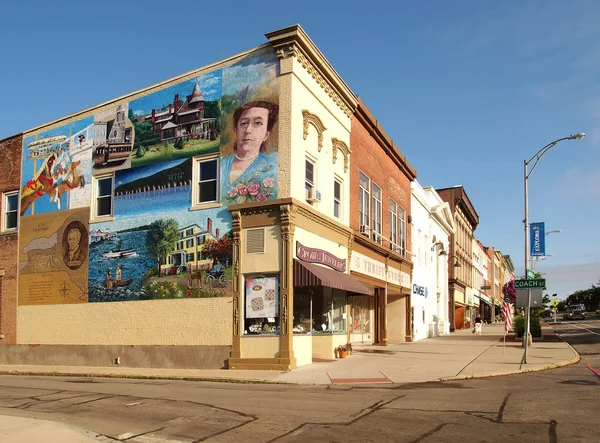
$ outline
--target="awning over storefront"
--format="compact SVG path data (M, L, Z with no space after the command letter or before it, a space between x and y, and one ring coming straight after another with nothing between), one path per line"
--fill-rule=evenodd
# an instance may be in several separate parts
M294 258L294 286L299 287L322 286L334 288L365 295L372 295L372 292L350 275L310 263L298 261Z

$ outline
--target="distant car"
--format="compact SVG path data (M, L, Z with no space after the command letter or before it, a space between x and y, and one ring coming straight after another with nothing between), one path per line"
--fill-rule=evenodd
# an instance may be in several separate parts
M579 319L581 320L585 320L585 313L580 305L573 305L567 308L567 312L563 314L563 319L568 320L575 320Z

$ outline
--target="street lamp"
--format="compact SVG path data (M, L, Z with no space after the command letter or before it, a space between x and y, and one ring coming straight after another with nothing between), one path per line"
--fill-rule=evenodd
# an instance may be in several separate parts
M533 156L528 160L524 160L524 221L523 219L525 236L524 251L525 253L524 268L525 279L527 274L527 267L529 263L529 231L528 208L528 180L540 160L549 150L560 142L566 140L579 140L585 137L585 133L580 133L555 140L543 147ZM528 347L530 328L530 316L531 294L531 290L528 288L528 300L526 313L527 317L525 333L525 348L524 363L527 363ZM528 171L528 165L533 162L533 165L530 171Z
M531 261L530 265L530 269L533 271L536 264L540 261L544 260L549 257L551 257L554 255L552 254L546 254L548 255L533 257L531 257L530 261Z

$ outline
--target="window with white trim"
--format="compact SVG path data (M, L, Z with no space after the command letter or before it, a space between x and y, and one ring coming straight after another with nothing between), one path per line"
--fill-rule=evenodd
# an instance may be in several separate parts
M198 157L194 158L193 180L194 185L192 190L193 206L216 203L219 201L219 161L218 157L212 156L210 157Z
M334 180L333 193L333 213L334 217L340 219L342 215L342 184L339 179L335 178Z
M406 232L405 228L406 224L405 217L405 211L397 202L390 198L390 249L404 256L406 245Z
M390 199L390 234L389 238L390 242L390 249L399 252L400 246L398 243L398 204L392 199Z
M94 198L93 201L93 219L99 219L111 217L113 216L113 210L114 202L113 198L114 192L114 175L108 175L110 176L93 177L94 184L93 189Z
M359 228L360 232L368 236L369 236L370 217L370 213L369 209L370 205L370 178L361 172L359 179Z
M382 190L379 186L372 182L372 222L371 226L372 228L372 234L371 238L377 242L382 244Z
M17 230L18 226L19 212L18 214L19 204L19 191L14 191L12 192L7 192L3 194L2 209L3 207L2 223L1 227L2 231L10 231Z
M315 187L315 163L310 159L309 158L305 158L305 189L307 190L314 189Z

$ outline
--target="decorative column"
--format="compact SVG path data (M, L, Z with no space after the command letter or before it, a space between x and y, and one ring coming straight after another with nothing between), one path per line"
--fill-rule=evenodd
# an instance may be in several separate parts
M233 237L232 258L233 272L232 281L233 303L233 338L231 358L241 358L241 351L240 332L242 329L242 321L241 314L243 311L243 298L240 292L241 264L240 242L241 236L241 215L240 211L232 211L232 231Z
M293 349L293 252L293 242L295 227L295 215L297 208L291 203L280 205L280 221L282 253L281 261L282 267L280 282L281 321L280 346L280 358L285 359L289 359L289 365L290 369L294 369L296 365Z

